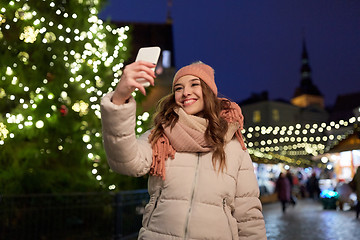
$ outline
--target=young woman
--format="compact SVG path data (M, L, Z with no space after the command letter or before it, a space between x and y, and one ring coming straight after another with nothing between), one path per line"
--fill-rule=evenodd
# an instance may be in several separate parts
M151 201L146 205L139 239L253 239L259 240L266 239L265 224L263 218L258 186L251 159L246 149L240 132L243 126L243 117L238 105L226 99L217 99L217 89L214 78L214 70L209 66L200 62L183 67L174 76L172 93L161 100L154 118L154 128L137 139L134 131L136 103L131 94L136 87L145 95L145 89L135 79L144 78L153 85L155 76L151 69L155 65L145 62L135 62L125 67L122 77L115 91L106 95L101 101L104 144L110 167L116 172L132 176L142 176L149 173L148 188Z

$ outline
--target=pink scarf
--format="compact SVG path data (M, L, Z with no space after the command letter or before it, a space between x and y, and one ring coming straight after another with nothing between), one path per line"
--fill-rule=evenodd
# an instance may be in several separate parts
M212 146L208 144L205 138L205 133L208 123L206 119L192 115L187 115L182 108L179 108L174 111L179 115L179 120L172 129L169 127L164 127L164 132L157 141L153 147L153 161L150 170L150 175L159 176L164 180L165 178L165 160L169 158L173 159L176 152L208 152L212 150ZM228 131L225 137L225 141L229 142L235 134L241 145L244 150L246 149L241 133L243 126L243 116L240 107L235 103L231 101L231 109L221 111L221 115L229 124Z

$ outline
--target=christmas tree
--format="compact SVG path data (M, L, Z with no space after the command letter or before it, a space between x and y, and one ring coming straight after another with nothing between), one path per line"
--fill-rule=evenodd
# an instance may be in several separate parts
M98 12L104 2L99 0L23 0L5 1L1 0L0 11L0 136L0 188L3 193L20 193L74 191L88 191L100 189L118 190L117 185L129 180L120 180L118 175L109 171L102 144L100 113L100 99L106 93L113 90L120 78L122 68L128 54L128 26L119 28L104 22L97 17Z

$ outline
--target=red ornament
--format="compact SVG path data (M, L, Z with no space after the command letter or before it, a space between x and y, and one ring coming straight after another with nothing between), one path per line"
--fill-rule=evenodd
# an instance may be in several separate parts
M64 105L61 105L60 110L61 116L66 116L68 112L68 108Z
M52 82L54 80L55 76L55 75L49 72L48 72L46 76L46 80L47 78L48 82Z

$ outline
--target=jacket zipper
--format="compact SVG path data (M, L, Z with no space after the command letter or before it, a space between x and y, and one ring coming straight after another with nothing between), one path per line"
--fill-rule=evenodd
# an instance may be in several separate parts
M200 157L200 153L198 153L197 165L196 166L195 175L193 184L192 189L192 193L190 202L190 206L188 212L185 224L185 230L184 239L187 239L188 237L188 228L189 220L191 213L192 210L194 197L195 193L195 189L197 181L198 175L199 163Z
M234 239L233 236L231 227L230 222L229 216L228 215L226 211L226 198L223 198L223 210L228 222L229 229L232 237L232 239Z
M162 190L160 187L159 193L154 204L154 207L151 212L147 221L146 227L148 227L151 219L154 212L157 207L157 205L161 195Z

